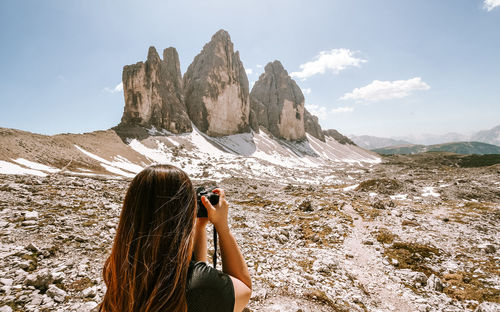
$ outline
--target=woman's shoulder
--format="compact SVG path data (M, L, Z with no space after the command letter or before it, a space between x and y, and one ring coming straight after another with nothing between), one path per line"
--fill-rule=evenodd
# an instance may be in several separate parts
M188 276L188 289L196 289L208 287L209 288L231 288L233 291L233 287L231 279L228 275L210 266L206 263L201 261L197 262L192 261L190 264Z
M234 290L231 278L226 274L208 265L204 262L191 262L188 273L187 290L187 296L189 311L232 311L234 306ZM203 307L203 310L191 309L195 307Z

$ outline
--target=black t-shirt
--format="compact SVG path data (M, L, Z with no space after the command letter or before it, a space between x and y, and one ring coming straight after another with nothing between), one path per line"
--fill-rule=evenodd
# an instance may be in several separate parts
M209 266L204 262L196 262L192 261L189 267L187 283L187 298L188 312L210 312L214 311L221 312L233 312L235 300L233 284L231 278L226 274L214 268Z

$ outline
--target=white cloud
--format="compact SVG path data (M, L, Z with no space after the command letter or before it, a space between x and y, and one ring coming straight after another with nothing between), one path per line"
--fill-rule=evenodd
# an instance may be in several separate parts
M246 74L249 75L253 73L253 70L250 68L246 69L245 70Z
M310 94L311 92L311 88L304 88L306 89L301 89L304 95L305 94Z
M115 93L123 91L123 83L121 82L112 89L108 87L106 87L105 86L104 91L111 93Z
M256 66L257 68L261 68L264 66L260 64L257 64Z
M499 6L500 6L500 0L484 0L483 7L488 11L490 11Z
M325 120L331 114L343 113L350 112L354 111L354 107L346 107L348 106L343 107L333 108L329 110L326 107L312 104L308 104L310 105L305 105L305 107L312 115L316 116L321 120Z
M328 70L329 70L336 74L350 66L360 67L362 63L368 62L367 61L354 56L355 52L348 49L333 49L329 51L322 51L316 56L314 60L306 63L299 66L301 71L291 73L290 75L293 77L299 78L304 80L316 74L324 74Z
M373 102L391 99L397 99L409 96L412 92L422 90L427 90L431 88L427 83L423 82L419 76L408 80L384 81L375 80L366 86L359 88L355 88L351 93L347 93L339 99L346 100L353 99L359 101Z
M343 113L350 112L354 111L354 107L350 107L346 106L342 107L332 108L330 112L334 114L339 113Z
M305 107L312 115L316 116L321 120L327 119L326 118L328 114L328 111L326 107L312 104L308 104L310 105L305 105Z

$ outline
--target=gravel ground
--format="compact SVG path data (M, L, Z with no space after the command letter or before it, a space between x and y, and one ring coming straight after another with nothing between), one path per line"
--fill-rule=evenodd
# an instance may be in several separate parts
M249 266L255 287L248 311L500 311L500 249L499 234L500 206L500 165L478 168L462 168L440 161L439 157L387 157L382 164L369 166L339 165L310 171L310 175L334 181L330 184L303 183L299 184L249 178L224 178L218 185L226 189L230 203L230 224ZM46 177L0 175L0 311L89 311L99 303L105 290L101 274L102 267L112 244L124 194L130 180L107 177L79 177L61 174L52 174ZM196 180L195 184L209 182Z

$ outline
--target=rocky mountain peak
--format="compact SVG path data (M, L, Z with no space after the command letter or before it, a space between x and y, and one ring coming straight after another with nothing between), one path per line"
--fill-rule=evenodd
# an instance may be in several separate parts
M257 131L260 126L269 130L274 136L288 140L301 140L305 138L304 117L304 97L301 90L292 78L288 74L280 62L276 60L265 65L265 71L254 85L250 94L251 108L251 125Z
M347 144L357 146L352 140L338 132L337 130L333 129L329 129L322 132L326 136L332 137L333 138L338 142L344 145Z
M305 139L306 132L323 141L325 140L323 132L316 116L311 115L304 107L305 98L301 90L296 83L290 76L279 60L276 60L267 64L264 72L254 86L250 94L251 106L250 122L253 129L258 132L259 127L263 127L269 130L274 136L289 140L300 140Z
M183 79L186 105L189 116L199 130L213 136L227 135L249 131L249 100L248 79L244 68L237 51L235 52L229 34L224 30L219 30L195 58L185 74Z
M147 61L145 62L152 63L160 63L161 61L161 59L155 47L154 46L150 46L148 50Z
M221 29L215 33L211 38L211 41L222 41L231 42L230 36L228 32L226 30L222 29Z
M325 137L324 132L319 124L318 117L313 115L305 108L304 109L304 122L305 132L309 133L310 134L314 137L322 141L325 141Z
M166 72L169 76L170 80L175 84L175 90L179 92L179 97L183 97L183 89L182 76L180 66L179 56L177 51L174 47L170 47L163 50L163 61L166 65Z
M150 46L146 62L139 62L133 65L124 66L122 77L125 101L125 105L124 112L120 126L122 128L129 126L153 126L176 133L191 131L191 123L187 114L183 95L182 80L180 71L179 58L175 48L169 48L164 50L164 60L161 59L155 48L156 47Z
M279 60L274 60L273 62L269 62L265 67L265 72L273 72L286 75L287 77L288 75L288 73Z

